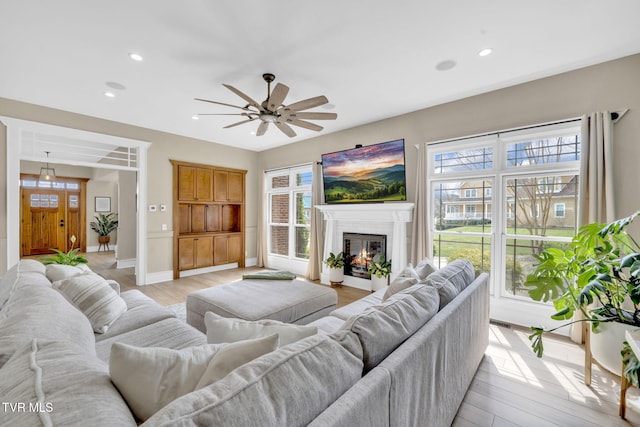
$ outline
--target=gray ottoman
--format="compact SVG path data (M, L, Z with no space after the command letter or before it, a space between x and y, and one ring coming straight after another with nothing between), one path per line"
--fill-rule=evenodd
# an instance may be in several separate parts
M249 320L271 319L293 324L306 324L327 315L336 308L337 300L337 293L331 288L300 280L269 280L246 279L230 283L194 292L187 296L186 307L186 319L189 324L206 333L204 321L204 315L208 310L221 316Z

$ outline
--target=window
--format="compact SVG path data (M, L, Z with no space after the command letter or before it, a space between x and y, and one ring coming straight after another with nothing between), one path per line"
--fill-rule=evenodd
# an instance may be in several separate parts
M579 121L514 131L480 137L428 145L428 165L429 217L433 219L431 237L434 250L434 262L441 267L453 259L465 258L471 260L477 274L483 271L490 273L493 299L503 301L504 311L518 311L512 304L514 300L533 305L523 284L528 273L537 262L535 256L548 247L563 247L575 234L577 226L576 210L578 194L580 147Z
M467 198L476 198L477 196L477 190L475 189L465 189L464 193L464 197Z
M269 262L272 266L272 256L292 260L308 260L310 248L309 238L310 234L310 218L312 206L311 190L312 176L312 170L310 165L301 167L282 169L267 172L267 189L266 194L268 201L268 242Z

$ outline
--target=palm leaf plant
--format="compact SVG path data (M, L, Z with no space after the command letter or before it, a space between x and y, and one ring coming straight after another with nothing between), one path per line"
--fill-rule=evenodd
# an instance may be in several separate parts
M111 212L107 214L99 214L96 216L94 216L95 221L90 222L90 228L94 231L100 236L107 236L111 232L117 228L118 222L117 217L117 213Z

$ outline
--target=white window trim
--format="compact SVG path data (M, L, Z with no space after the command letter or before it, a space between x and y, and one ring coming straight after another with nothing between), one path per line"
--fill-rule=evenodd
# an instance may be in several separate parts
M554 218L565 218L566 216L566 203L554 203ZM562 206L562 215L557 215L558 212L557 209L560 206Z

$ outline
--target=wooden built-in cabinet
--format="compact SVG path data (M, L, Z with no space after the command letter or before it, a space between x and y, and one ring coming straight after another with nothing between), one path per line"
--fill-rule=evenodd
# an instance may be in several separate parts
M245 238L244 219L245 187L246 171L171 160L173 167L174 195L174 279L180 278L180 271L219 265L237 263L239 267L244 267L244 246Z

